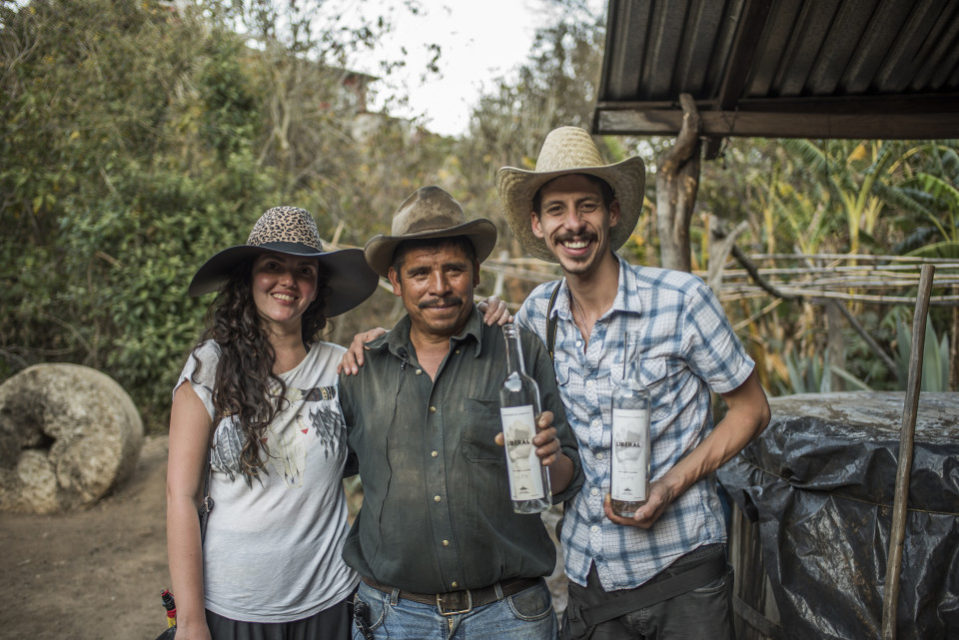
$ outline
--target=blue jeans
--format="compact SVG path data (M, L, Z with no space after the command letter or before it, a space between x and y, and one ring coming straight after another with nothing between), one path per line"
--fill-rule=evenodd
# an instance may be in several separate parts
M558 629L550 593L544 581L539 584L497 601L461 614L442 615L435 605L419 603L399 598L373 588L361 582L355 597L357 602L365 602L369 609L369 628L376 640L416 640L433 638L451 640L555 640ZM370 640L358 629L354 620L352 635L353 640Z

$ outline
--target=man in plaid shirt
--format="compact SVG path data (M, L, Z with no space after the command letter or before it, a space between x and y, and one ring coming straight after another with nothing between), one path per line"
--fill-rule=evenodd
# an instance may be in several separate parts
M646 169L638 157L607 166L585 129L563 127L548 134L533 171L504 167L498 172L498 187L511 227L529 253L560 264L565 278L538 286L524 303L515 320L550 342L559 388L578 442L586 479L582 490L567 506L561 537L565 550L570 599L563 633L566 638L733 638L730 610L731 579L725 561L725 525L713 472L745 446L769 421L769 407L751 361L733 332L715 295L699 278L683 272L630 265L614 253L630 235L641 210ZM611 395L630 362L640 359L640 378L651 394L651 481L648 499L630 518L616 515L610 505ZM710 391L721 394L729 410L714 427L710 411Z

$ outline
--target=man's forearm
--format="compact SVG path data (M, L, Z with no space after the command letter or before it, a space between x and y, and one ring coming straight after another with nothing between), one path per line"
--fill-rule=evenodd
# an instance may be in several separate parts
M723 396L727 403L729 409L724 417L701 443L664 475L662 481L668 485L674 498L682 494L691 486L716 470L740 451L766 427L770 417L768 403L754 371L744 384L732 392Z
M743 428L727 421L728 413L708 437L663 476L662 481L669 486L674 499L683 493L692 485L712 473L744 448L759 430L754 427Z

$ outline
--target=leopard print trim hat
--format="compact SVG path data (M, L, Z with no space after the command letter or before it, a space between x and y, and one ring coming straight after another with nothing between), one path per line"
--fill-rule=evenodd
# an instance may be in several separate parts
M288 206L270 208L257 220L245 244L229 248L214 255L196 273L189 287L189 295L196 296L219 290L228 280L234 269L247 260L267 252L317 258L320 268L327 277L328 296L325 307L326 318L338 315L358 305L369 297L377 287L378 277L367 265L362 249L346 249L325 252L313 216L304 209Z

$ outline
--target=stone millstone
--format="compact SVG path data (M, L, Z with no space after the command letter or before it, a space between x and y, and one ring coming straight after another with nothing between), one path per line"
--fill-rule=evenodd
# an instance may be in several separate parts
M71 364L40 364L23 370L0 385L0 511L50 513L93 504L131 475L136 465L144 438L142 421L129 395L110 377L92 368Z

